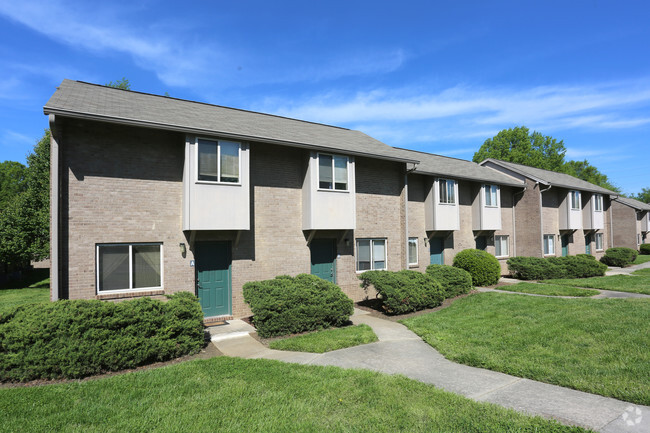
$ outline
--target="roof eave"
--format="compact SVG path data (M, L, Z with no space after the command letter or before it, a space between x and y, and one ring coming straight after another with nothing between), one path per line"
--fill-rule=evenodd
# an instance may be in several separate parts
M423 175L441 177L446 177L450 178L467 180L475 182L480 182L516 187L525 187L525 183L510 182L506 182L489 179L471 177L455 174L448 174L438 173L419 169L415 169L414 173Z

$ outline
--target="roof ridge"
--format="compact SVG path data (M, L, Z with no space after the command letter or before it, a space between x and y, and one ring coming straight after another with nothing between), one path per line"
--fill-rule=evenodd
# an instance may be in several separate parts
M474 162L469 160L442 155L418 150L409 149L393 146L393 148L400 150L402 150L419 153L443 158L451 159L459 161L471 163L480 166L480 164Z
M149 96L174 100L220 108L254 114L277 118L310 124L345 130L346 131L357 132L356 130L328 124L283 116L239 108L220 105L169 96L145 92L137 91L129 89L123 89L100 84L87 82L79 80L69 80L77 83L109 89L111 89Z

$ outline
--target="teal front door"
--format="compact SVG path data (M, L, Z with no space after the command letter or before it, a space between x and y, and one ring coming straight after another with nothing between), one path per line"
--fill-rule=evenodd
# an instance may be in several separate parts
M441 265L444 264L444 257L443 253L444 249L444 239L439 237L434 237L429 240L430 246L430 264L437 264Z
M485 236L477 236L475 240L476 245L476 249L482 250L486 250L487 246L487 237Z
M197 294L205 317L212 317L232 314L231 302L232 298L231 291L231 249L230 242L197 242L195 248Z
M563 235L561 236L562 256L568 256L568 249L569 239L569 235Z
M311 268L311 274L331 282L336 283L336 243L335 239L313 239L310 244Z
M591 254L591 234L586 234L584 238L585 238L585 253L587 254Z

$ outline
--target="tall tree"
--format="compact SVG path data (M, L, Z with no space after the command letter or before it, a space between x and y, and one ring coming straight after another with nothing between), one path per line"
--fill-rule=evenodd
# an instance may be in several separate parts
M619 193L621 189L614 185L609 181L608 176L602 173L595 167L586 160L580 161L571 160L564 164L563 172L602 187Z
M642 188L641 192L637 193L636 195L632 194L631 197L642 202L650 204L650 188Z
M106 86L111 87L117 88L125 90L130 90L131 88L129 81L127 78L123 77L121 80L111 81L110 82L105 84Z
M564 164L564 158L566 150L562 140L558 141L550 136L544 136L538 132L530 133L528 128L524 126L502 130L494 137L486 140L473 157L473 161L478 163L488 158L492 158L536 167L554 171L561 171Z
M15 161L5 161L0 163L0 212L17 196L25 190L26 186L25 180L26 168L23 164Z

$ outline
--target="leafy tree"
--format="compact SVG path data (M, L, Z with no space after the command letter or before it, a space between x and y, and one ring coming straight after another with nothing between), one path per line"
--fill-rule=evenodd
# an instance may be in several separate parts
M602 173L595 167L586 160L580 161L571 160L564 164L564 172L571 175L604 188L620 193L620 189L614 185L609 181L608 176Z
M49 256L49 214L50 134L50 130L45 130L44 136L37 142L32 153L27 158L28 165L25 175L25 190L10 201L0 214L0 263L9 264L16 264L25 263L31 260L40 260Z
M478 151L473 155L473 161L478 163L488 158L492 158L531 166L554 171L562 171L566 149L562 141L558 141L550 136L544 136L538 132L530 133L528 128L522 126L500 131L495 137L486 140Z
M112 87L125 90L130 90L131 88L129 81L127 78L123 77L121 80L116 80L115 82L111 81L111 82L105 84L105 86Z
M631 197L642 202L650 204L650 188L642 188L641 192L637 193L636 195L632 194Z
M14 161L5 161L0 163L0 212L17 196L25 190L26 186L25 179L26 167L21 163Z

